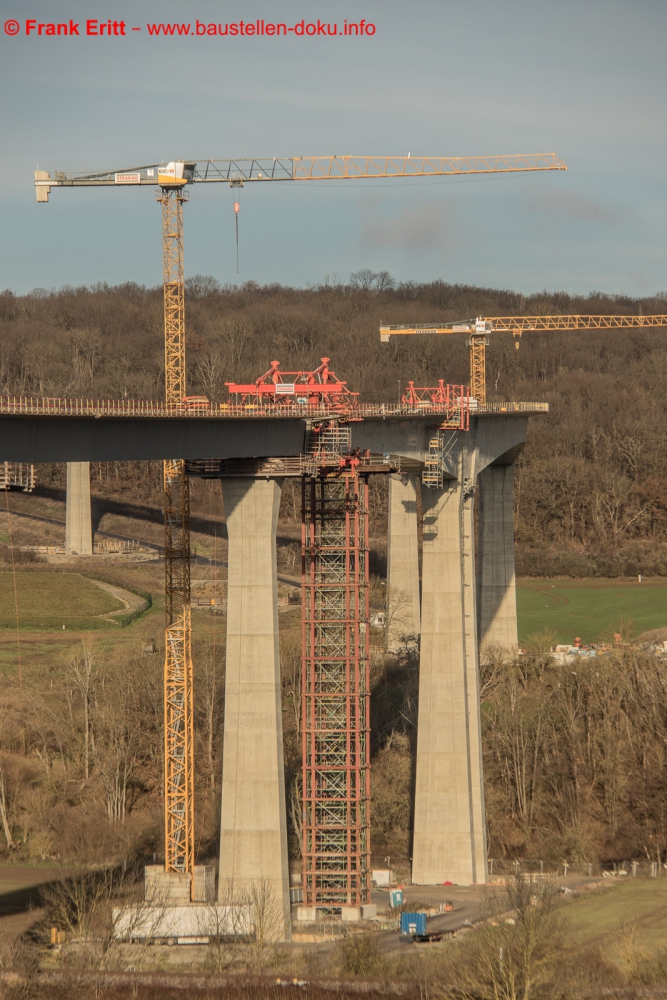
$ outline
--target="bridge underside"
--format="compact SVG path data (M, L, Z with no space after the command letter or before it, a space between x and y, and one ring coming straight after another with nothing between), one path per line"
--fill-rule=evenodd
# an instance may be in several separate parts
M367 418L351 425L351 445L399 469L393 488L388 552L390 588L387 607L401 608L401 589L409 636L421 632L419 707L413 863L413 881L423 884L448 881L466 884L486 881L486 849L478 681L479 638L511 647L517 645L512 530L512 464L525 443L527 414L497 415L472 415L470 431L442 430L439 437L440 483L420 488L424 523L420 596L416 532L418 476L427 461L435 426L433 417ZM289 889L286 873L286 816L283 771L279 657L277 650L277 595L275 540L281 473L275 464L237 463L226 472L209 467L209 474L221 479L230 532L230 598L236 610L229 620L225 753L227 765L235 767L233 788L229 775L224 779L221 884L264 880L269 867L275 892L281 894L287 929ZM169 419L23 416L0 415L0 456L8 461L39 462L145 461L181 456L191 460L296 459L306 454L307 421L296 419ZM479 513L479 552L475 545L475 494L479 482L483 498ZM389 623L393 647L401 645L399 619ZM260 481L271 494L258 502ZM247 475L259 488L242 483ZM254 835L243 836L244 824Z
M181 417L131 417L36 415L12 415L0 413L0 455L3 461L31 463L162 460L180 456L193 460L295 456L306 454L308 420L291 417L213 418ZM371 417L352 423L352 447L401 459L403 467L419 471L428 456L429 446L438 417L409 416ZM446 478L456 478L455 444L462 434L471 444L474 438L481 469L524 442L527 417L524 413L488 414L471 417L471 431L448 430L442 431L445 442L443 457Z
M0 415L0 454L7 457L3 460L36 463L53 462L132 461L165 460L181 455L191 459L217 459L261 456L298 455L305 451L306 421L297 419L276 419L218 420L190 418L130 418L63 416L16 416ZM23 455L24 459L14 459L15 455Z

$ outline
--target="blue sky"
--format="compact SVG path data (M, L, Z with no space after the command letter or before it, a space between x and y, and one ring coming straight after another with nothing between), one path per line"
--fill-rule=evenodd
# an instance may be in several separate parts
M160 223L152 189L55 190L48 206L34 203L33 169L115 169L164 159L345 153L450 155L554 151L568 163L568 173L412 181L248 185L240 194L241 271L236 275L232 191L221 185L193 187L186 211L186 272L212 274L222 282L251 281L306 285L361 269L386 270L400 280L442 280L516 289L526 293L544 288L646 295L667 289L665 146L667 4L662 0L504 0L416 0L410 3L393 0L272 0L106 3L95 0L1 0L2 22L16 17L22 32L13 38L0 29L0 196L3 220L0 259L0 285L22 293L34 288L132 280L151 285L161 282ZM153 38L145 30L148 22L317 21L366 20L376 24L375 36L360 38ZM50 22L120 19L144 29L125 38L41 38L24 36L25 19Z

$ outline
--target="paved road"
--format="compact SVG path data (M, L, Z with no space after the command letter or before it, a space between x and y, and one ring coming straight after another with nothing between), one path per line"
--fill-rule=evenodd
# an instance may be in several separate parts
M427 932L454 932L477 921L482 913L484 897L488 890L484 887L407 886L403 889L404 903L416 908L437 907L449 900L455 905L453 911L427 917ZM415 942L411 938L394 931L382 933L378 938L378 946L381 951L391 951L414 946ZM388 891L374 890L372 894L372 902L378 904L378 911L389 910Z

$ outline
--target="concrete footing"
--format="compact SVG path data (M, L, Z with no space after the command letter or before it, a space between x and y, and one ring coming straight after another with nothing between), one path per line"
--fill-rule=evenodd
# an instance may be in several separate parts
M219 881L218 900L224 903L230 894L251 897L271 924L270 937L277 941L289 939L290 909L278 630L276 531L282 481L277 479L227 478L221 480L228 536L227 639Z
M254 915L251 901L217 903L215 899L215 866L195 866L193 902L190 895L191 883L190 873L166 872L162 865L145 866L145 902L113 909L112 914L114 937L118 940L146 940L167 941L182 944L206 943L223 935L240 936L251 934L254 929Z
M341 909L341 918L343 922L354 922L367 919L373 919L377 917L377 904L364 904L366 905L346 907Z
M434 884L449 881L458 884L474 884L486 881L486 853L477 672L472 492L461 467L459 478L448 483L444 489L421 489L424 512L420 676L412 881L416 884Z
M480 645L495 645L507 650L516 649L518 643L516 599L513 508L514 465L489 465L479 476L480 494L478 556L478 625Z
M194 866L194 890L191 897L191 878L190 873L167 872L162 865L145 866L145 901L169 904L185 904L191 901L198 902L213 902L215 898L215 869L214 865L204 866Z
M342 922L357 922L361 920L374 919L377 917L377 904L365 904L361 906L351 906L341 907L341 918ZM317 919L318 907L298 906L296 912L296 918L298 922L307 922L314 923Z
M66 518L66 534L65 549L67 555L89 556L93 554L92 528L90 490L90 462L67 462Z
M417 637L420 632L420 616L419 556L417 516L417 485L414 475L389 475L388 512L387 594L388 650L398 650L406 637Z

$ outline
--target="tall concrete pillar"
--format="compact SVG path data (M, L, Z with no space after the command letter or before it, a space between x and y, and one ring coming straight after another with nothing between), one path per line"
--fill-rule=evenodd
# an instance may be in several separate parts
M516 600L513 509L514 465L489 465L480 475L480 504L478 530L478 623L480 645L496 645L508 650L516 648L518 643Z
M223 903L232 886L235 892L260 892L271 913L265 915L269 935L277 941L290 938L289 882L278 630L276 533L282 481L245 478L226 478L221 481L225 507L228 538L227 636L219 882L219 899Z
M476 634L472 491L461 476L441 490L422 487L423 518L422 605L418 732L412 881L417 884L435 884L449 880L460 885L486 882L486 843Z
M91 556L93 552L90 488L90 462L69 462L67 466L66 517L66 539L65 546L67 555Z
M479 666L479 646L477 626L477 594L475 568L475 518L473 481L469 480L464 486L462 497L462 535L461 546L463 565L463 599L464 621L463 633L465 654L467 695L472 827L471 856L474 860L475 878L478 883L486 882L488 875L485 798L482 739Z
M390 475L389 480L388 513L387 595L388 627L388 649L394 650L398 649L404 636L418 636L420 631L420 597L416 481L414 475Z

